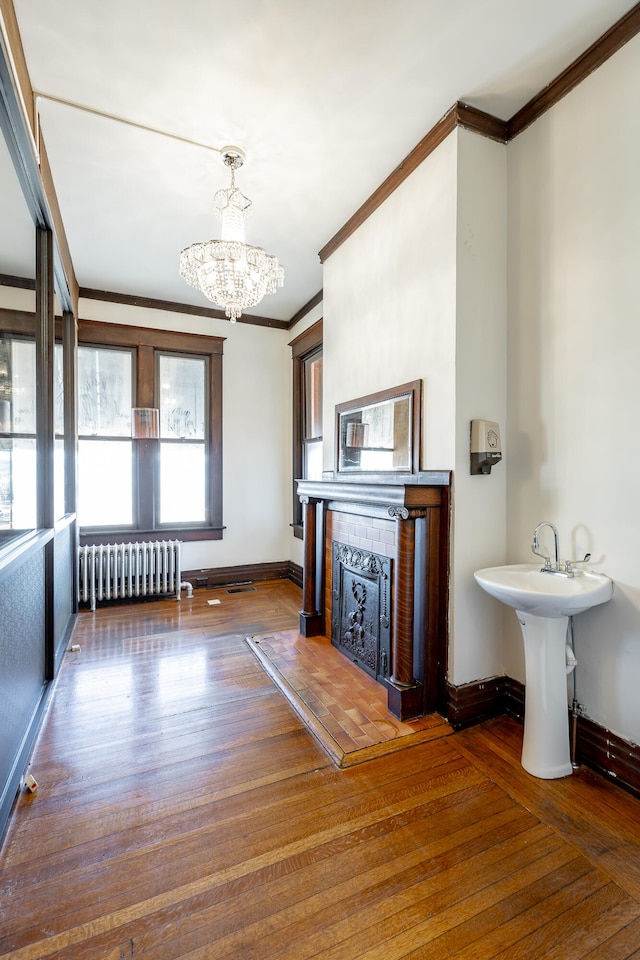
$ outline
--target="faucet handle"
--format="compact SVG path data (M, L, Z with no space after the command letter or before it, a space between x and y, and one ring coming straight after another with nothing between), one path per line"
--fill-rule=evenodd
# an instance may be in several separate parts
M565 571L568 575L572 576L574 572L574 568L579 564L588 562L591 558L591 553L587 552L582 560L567 560L565 563Z

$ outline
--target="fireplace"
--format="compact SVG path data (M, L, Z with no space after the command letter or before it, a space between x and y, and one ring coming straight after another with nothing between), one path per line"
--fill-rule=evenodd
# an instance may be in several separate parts
M391 591L391 559L333 540L331 640L333 644L368 673L379 681L384 682L389 678L391 671L391 630L390 613Z
M404 483L397 478L298 480L298 492L303 508L304 534L303 605L300 615L300 632L304 638L322 634L387 688L389 711L402 720L438 711L447 715L447 610L450 476L449 472L411 474Z

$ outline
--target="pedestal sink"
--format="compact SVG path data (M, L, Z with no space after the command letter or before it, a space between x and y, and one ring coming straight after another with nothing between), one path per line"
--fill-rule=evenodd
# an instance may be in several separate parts
M526 680L525 712L522 766L534 776L546 779L559 778L572 773L570 750L566 676L566 645L568 618L610 600L613 594L613 582L603 574L579 571L570 576L559 573L542 572L539 564L516 564L483 569L473 573L477 583L488 593L515 610L520 624L524 641Z

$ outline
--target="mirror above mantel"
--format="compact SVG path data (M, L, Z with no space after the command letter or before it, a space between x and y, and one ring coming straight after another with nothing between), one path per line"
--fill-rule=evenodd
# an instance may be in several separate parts
M422 391L421 379L396 387L336 405L336 475L416 474L420 468L420 450Z

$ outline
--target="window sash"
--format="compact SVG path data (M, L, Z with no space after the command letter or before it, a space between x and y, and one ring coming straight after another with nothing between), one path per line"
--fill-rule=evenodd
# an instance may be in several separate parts
M152 538L159 533L165 538L174 537L185 540L221 539L223 534L222 511L222 366L223 338L80 320L78 326L79 345L128 349L132 351L134 374L133 407L152 407L158 404L158 356L163 355L185 356L206 360L205 385L208 408L203 432L206 446L205 521L160 523L161 502L159 489L160 467L160 443L177 443L190 444L191 440L133 440L133 526L83 527L80 532L82 543L111 542L121 528L124 535Z

